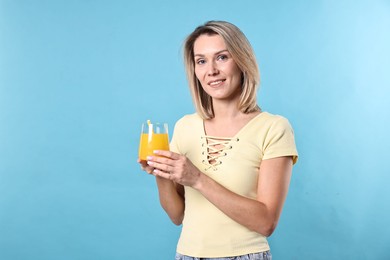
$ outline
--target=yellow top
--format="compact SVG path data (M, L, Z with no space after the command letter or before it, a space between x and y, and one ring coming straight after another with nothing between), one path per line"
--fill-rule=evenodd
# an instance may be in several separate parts
M187 115L182 118L176 123L170 147L171 151L187 156L196 167L222 185L233 192L249 198L256 199L257 195L257 185L259 167L262 160L283 156L293 156L294 164L297 160L298 156L295 144L293 131L287 119L283 117L265 112L262 112L249 122L232 138L222 138L207 136L205 134L203 121L197 114ZM223 213L193 188L185 187L185 212L181 235L177 247L177 252L194 257L224 257L241 255L269 250L269 246L265 236L250 230L234 221Z

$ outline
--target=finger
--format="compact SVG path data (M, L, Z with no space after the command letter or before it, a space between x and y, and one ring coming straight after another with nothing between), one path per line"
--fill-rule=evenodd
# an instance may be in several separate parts
M147 162L148 161L138 159L137 161L140 165L140 167L141 169L149 174L153 174L152 173L154 169L154 168L148 165Z
M149 161L147 162L149 166L160 170L166 172L171 172L173 169L173 167L169 165L164 163L160 163L156 161Z
M140 165L141 169L146 171L149 167L150 169L150 167L145 161L144 163L140 163Z
M142 167L146 167L147 165L147 161L142 160L138 159L137 161L141 166Z
M149 174L153 174L152 173L154 169L154 168L149 166L145 167L142 167L141 165L141 170L142 170Z
M171 151L161 150L154 150L153 153L159 156L161 156L169 158L174 160L178 160L180 158L180 154L175 153Z
M147 159L147 164L152 165L152 163L155 163L159 165L165 165L169 166L174 167L175 163L175 161L169 158L165 157L158 155L160 156L148 156ZM161 169L165 171L165 170L169 171L169 169L161 168ZM152 166L156 168L158 167L156 166Z
M167 172L162 171L158 169L154 169L152 173L154 176L158 176L164 178L164 179L173 180L173 175Z

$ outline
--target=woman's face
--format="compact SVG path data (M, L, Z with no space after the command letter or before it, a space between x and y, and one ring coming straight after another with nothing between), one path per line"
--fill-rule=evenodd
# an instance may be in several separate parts
M195 75L200 82L205 92L215 100L232 100L240 96L241 90L241 72L228 50L222 37L218 35L201 35L195 40L193 49L194 51L195 71Z

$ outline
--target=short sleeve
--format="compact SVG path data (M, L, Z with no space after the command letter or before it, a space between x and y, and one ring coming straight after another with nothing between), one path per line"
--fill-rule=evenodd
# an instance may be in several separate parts
M298 154L295 142L294 132L288 120L283 117L279 116L271 125L266 135L263 147L263 160L268 159L285 156L292 156L294 165L296 163L298 158Z

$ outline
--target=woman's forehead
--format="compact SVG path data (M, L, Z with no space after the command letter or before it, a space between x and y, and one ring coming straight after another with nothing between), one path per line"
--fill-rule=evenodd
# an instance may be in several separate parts
M224 39L219 35L218 34L214 35L210 35L204 34L205 35L201 35L195 40L193 50L194 48L194 55L197 56L202 56L213 55L216 53L222 52L223 51L227 51L226 45Z

